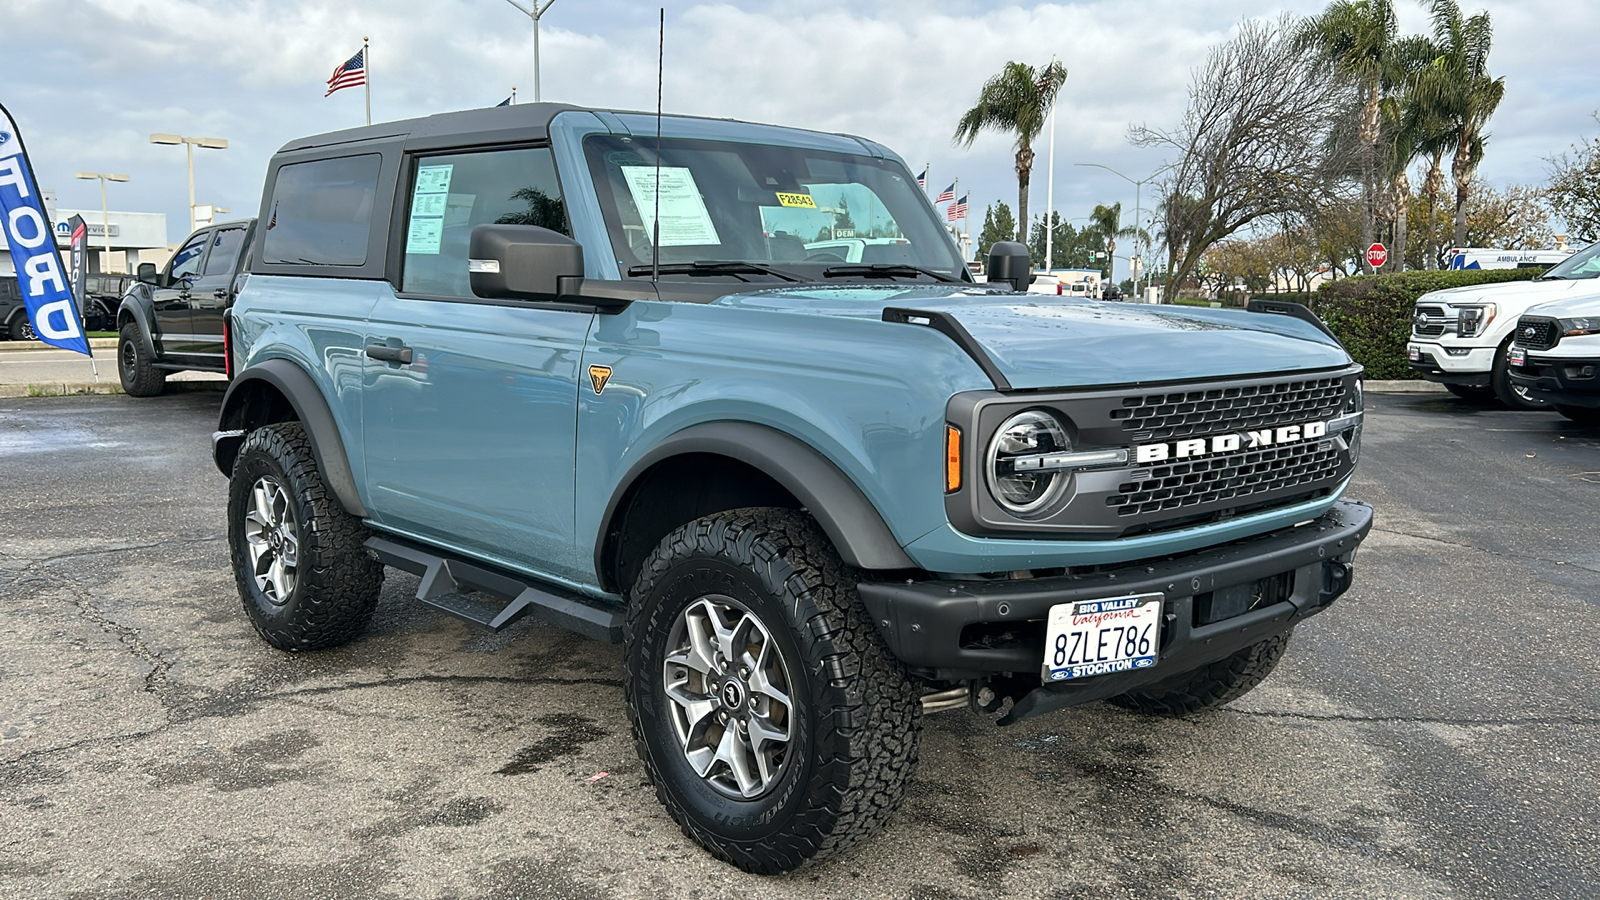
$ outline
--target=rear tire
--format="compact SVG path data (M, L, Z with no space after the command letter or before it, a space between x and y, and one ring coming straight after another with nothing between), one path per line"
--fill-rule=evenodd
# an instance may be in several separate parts
M152 397L163 393L166 381L166 372L155 367L144 342L142 328L135 322L130 321L120 329L117 355L119 377L124 393L136 397Z
M229 482L228 530L231 558L239 594L253 626L267 642L280 649L292 651L323 649L350 642L365 630L377 604L383 579L383 566L365 551L366 527L345 511L323 483L310 442L300 422L284 422L256 429L248 435L239 450Z
M1590 426L1600 425L1600 408L1582 407L1559 404L1555 404L1556 411L1573 422L1581 425Z
M1181 717L1213 709L1240 698L1262 682L1272 671L1287 648L1291 631L1262 641L1206 666L1110 699L1113 704L1148 714Z
M1531 390L1514 384L1509 377L1509 358L1510 339L1501 346L1495 356L1491 376L1491 382L1494 395L1506 406L1514 410L1526 411L1547 409L1549 404L1533 394Z
M626 693L634 740L660 800L686 835L717 857L751 873L777 874L843 851L880 830L897 810L916 763L920 710L919 696L902 665L891 655L861 604L852 578L816 524L802 512L743 508L698 519L670 533L646 561L634 585L625 633Z

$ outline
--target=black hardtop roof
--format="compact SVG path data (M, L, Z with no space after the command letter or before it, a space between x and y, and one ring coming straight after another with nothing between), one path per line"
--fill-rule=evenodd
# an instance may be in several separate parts
M278 154L366 141L399 138L411 142L447 144L456 143L458 138L470 138L467 143L528 140L548 140L548 127L553 118L561 112L572 111L617 115L655 115L647 111L606 109L549 102L511 105L440 113L424 117L389 122L298 138L282 146ZM724 118L665 113L665 118L716 121L744 121Z

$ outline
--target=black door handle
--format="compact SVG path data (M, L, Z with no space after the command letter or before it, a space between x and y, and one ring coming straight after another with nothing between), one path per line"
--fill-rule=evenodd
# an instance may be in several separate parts
M413 362L414 356L412 348L406 347L398 347L381 344L370 344L365 346L365 355L376 360L409 364Z

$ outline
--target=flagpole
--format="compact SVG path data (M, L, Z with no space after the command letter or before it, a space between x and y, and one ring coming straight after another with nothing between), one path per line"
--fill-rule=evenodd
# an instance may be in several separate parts
M1046 247L1044 270L1048 272L1053 269L1053 174L1056 110L1055 100L1052 96L1052 107L1050 113L1050 131L1048 155L1047 176ZM1048 75L1055 64L1055 58L1053 54L1050 65L1046 71Z
M366 70L364 82L366 105L366 123L369 127L372 123L370 102L371 72L370 49L368 36L363 36L363 62Z
M511 105L516 105L516 87L514 84L511 89Z
M923 177L923 188L926 195L926 185L931 183L931 162L925 161Z

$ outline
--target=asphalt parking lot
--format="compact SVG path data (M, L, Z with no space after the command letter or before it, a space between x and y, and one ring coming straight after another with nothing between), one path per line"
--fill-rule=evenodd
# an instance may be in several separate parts
M1350 595L1300 629L1276 675L1248 697L1213 715L1173 722L1095 704L1002 729L962 711L925 718L920 771L891 830L855 853L778 879L758 879L716 862L683 838L656 800L633 753L622 705L620 651L524 620L496 636L477 632L411 600L415 580L391 569L375 626L364 639L336 651L288 656L260 642L237 604L223 537L224 480L208 462L217 393L185 393L143 401L119 396L0 400L0 893L9 897L275 898L280 897L788 897L997 898L1053 896L1590 897L1600 894L1600 549L1594 538L1600 487L1600 436L1550 414L1474 409L1443 395L1372 396L1361 466L1349 495L1372 502L1378 514Z

